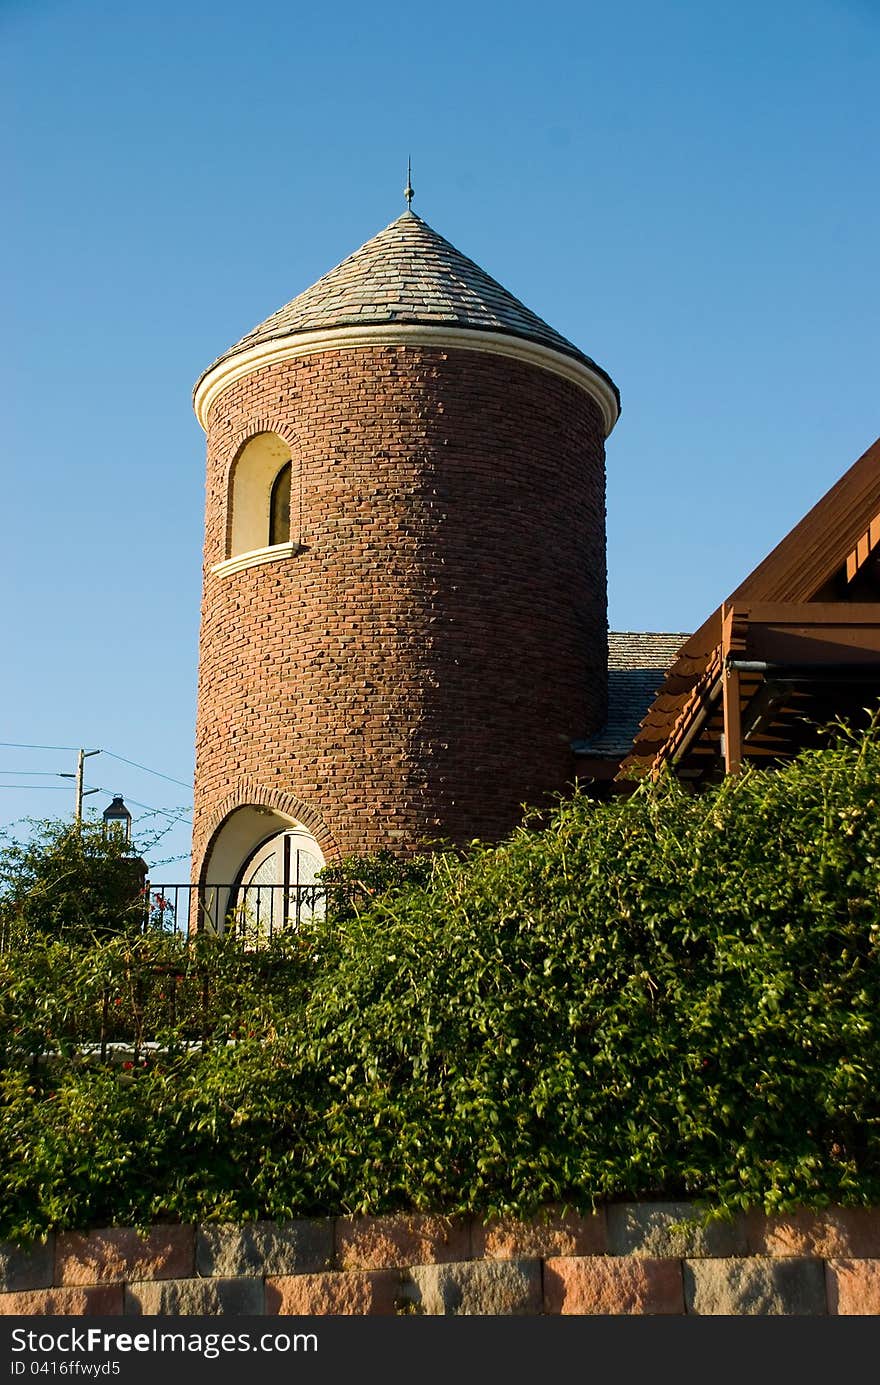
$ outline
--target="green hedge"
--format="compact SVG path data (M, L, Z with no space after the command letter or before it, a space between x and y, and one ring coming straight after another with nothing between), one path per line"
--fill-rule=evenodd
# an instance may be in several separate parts
M154 1046L173 1053L198 1045L214 1044L285 1027L292 1012L303 1004L304 971L299 957L304 950L299 937L282 935L256 955L245 952L233 934L221 939L201 934L188 941L181 935L126 934L91 947L38 935L27 945L0 953L0 1067L34 1065L37 1059L127 1056L143 1057Z
M301 934L284 986L240 982L249 1021L235 1042L126 1069L68 1057L6 1067L0 1133L0 1236L117 1222L295 1216L411 1209L528 1215L551 1200L586 1209L602 1198L687 1196L718 1210L880 1203L880 740L875 730L861 740L847 737L774 773L749 772L697 797L671 781L641 786L632 798L601 805L577 795L496 848L476 845L464 860L440 856L422 884L410 882Z

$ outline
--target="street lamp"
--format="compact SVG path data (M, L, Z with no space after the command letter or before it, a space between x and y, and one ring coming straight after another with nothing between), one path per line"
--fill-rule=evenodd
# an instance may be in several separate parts
M126 843L130 842L132 816L125 804L121 795L115 795L110 804L103 812L104 830L105 836L112 832L122 834Z

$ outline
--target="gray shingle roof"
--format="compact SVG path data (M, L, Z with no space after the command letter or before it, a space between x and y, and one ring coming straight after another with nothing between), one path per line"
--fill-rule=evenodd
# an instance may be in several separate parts
M631 752L635 735L667 671L690 634L683 633L636 632L608 632L609 708L606 725L593 738L573 743L576 753L602 758L618 758Z
M411 211L407 211L315 283L244 336L209 367L261 343L278 338L332 327L401 323L479 329L528 339L563 353L590 366L611 385L620 400L616 387L603 369L518 300Z

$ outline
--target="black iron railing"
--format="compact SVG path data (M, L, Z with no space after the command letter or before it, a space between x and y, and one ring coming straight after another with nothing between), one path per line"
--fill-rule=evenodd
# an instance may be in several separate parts
M267 943L280 932L297 928L301 923L324 913L326 892L322 885L249 885L245 887L219 884L199 886L188 884L157 884L147 880L144 890L145 926L186 935L201 931L227 935L233 933L244 942L254 946Z
M26 976L39 978L40 1006L35 1009L28 999L34 988L25 986L21 998L0 1002L0 1068L64 1057L116 1059L130 1066L252 1036L255 995L289 1004L290 995L300 990L310 949L269 947L273 939L286 935L306 941L308 920L323 916L327 899L321 886L157 884L147 881L132 914L127 912L118 932L96 940L107 945L92 949L75 943L65 950L63 930L56 939L61 952L36 953L37 970L32 973L26 954L29 937L16 935ZM230 939L232 947L211 944L217 936Z

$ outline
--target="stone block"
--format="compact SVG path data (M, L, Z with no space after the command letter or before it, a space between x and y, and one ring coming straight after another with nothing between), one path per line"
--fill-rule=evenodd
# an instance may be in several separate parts
M825 1271L823 1261L808 1258L764 1259L725 1259L686 1260L683 1268L686 1306L689 1313L701 1315L822 1315L826 1313Z
M606 1253L606 1225L604 1208L587 1215L548 1209L548 1216L538 1216L528 1221L519 1221L512 1218L499 1218L484 1222L475 1222L472 1228L472 1255L473 1259L516 1259L570 1255L580 1256Z
M146 1315L191 1316L214 1315L245 1316L262 1316L265 1311L265 1297L263 1280L255 1277L232 1278L157 1280L129 1283L125 1289L124 1311L127 1316Z
M338 1218L336 1222L335 1260L338 1270L363 1269L402 1268L414 1265L456 1262L470 1259L470 1225L464 1219L425 1214L407 1214L399 1216Z
M505 1315L539 1315L542 1309L541 1261L535 1260L500 1260L439 1265L435 1264L413 1267L404 1273L405 1296L413 1312L428 1315L492 1316Z
M748 1213L746 1220L748 1254L780 1256L814 1256L825 1259L836 1258L845 1259L880 1258L880 1210L872 1208L836 1208L817 1211L805 1211L784 1215L767 1215L757 1211Z
M863 1315L880 1316L880 1259L861 1259L837 1260L831 1259L826 1266L826 1284L829 1313L837 1315Z
M609 1254L618 1256L631 1255L655 1258L684 1258L742 1256L747 1253L744 1218L738 1217L731 1221L714 1221L704 1226L700 1224L698 1211L693 1203L686 1202L613 1203L607 1207L607 1246Z
M334 1243L334 1226L332 1217L312 1220L295 1220L280 1222L253 1222L240 1225L209 1225L198 1228L196 1240L196 1272L204 1277L283 1276L330 1269L333 1261Z
M0 1243L0 1291L7 1292L23 1291L52 1286L54 1277L54 1235L50 1233L46 1240L21 1243L6 1241Z
M85 1233L60 1232L56 1239L55 1280L56 1284L75 1285L113 1281L137 1281L186 1278L194 1273L194 1227L180 1225L157 1225L142 1233L129 1228L116 1227L96 1230Z
M0 1294L0 1315L27 1316L112 1316L121 1315L123 1311L123 1287L120 1283L99 1285L49 1288Z
M677 1259L653 1259L646 1257L593 1256L589 1257L553 1257L546 1261L544 1271L544 1310L546 1314L575 1315L676 1315L684 1312L681 1264Z
M317 1273L267 1279L265 1289L266 1313L293 1316L328 1315L394 1315L403 1305L400 1273L394 1270Z

